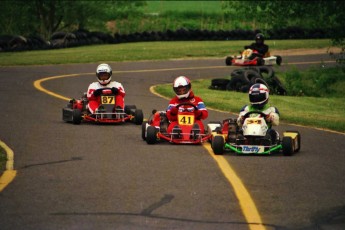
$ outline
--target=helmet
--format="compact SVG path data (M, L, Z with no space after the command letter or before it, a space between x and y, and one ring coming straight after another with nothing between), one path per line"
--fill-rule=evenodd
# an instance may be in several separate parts
M252 85L249 90L249 98L250 102L254 107L261 110L268 101L269 97L269 90L266 85L258 83Z
M183 76L179 76L174 80L173 87L174 91L176 95L179 99L185 98L189 98L188 97L191 91L191 85L190 81L187 77Z
M257 35L256 33L255 39L256 43L264 43L264 35L260 33L258 33Z
M103 64L98 65L97 69L96 70L96 75L98 80L101 85L107 85L111 81L112 69L108 64L103 63ZM105 73L107 73L108 77L106 78L104 78L104 72ZM101 77L102 75L103 77Z

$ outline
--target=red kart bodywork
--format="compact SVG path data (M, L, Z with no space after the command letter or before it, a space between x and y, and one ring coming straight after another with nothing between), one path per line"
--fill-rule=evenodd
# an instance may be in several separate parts
M271 56L269 52L263 56L259 55L259 54L256 50L246 49L238 56L230 56L226 57L225 61L226 65L243 66L255 66L272 65L276 64L279 65L281 64L282 60L281 56Z

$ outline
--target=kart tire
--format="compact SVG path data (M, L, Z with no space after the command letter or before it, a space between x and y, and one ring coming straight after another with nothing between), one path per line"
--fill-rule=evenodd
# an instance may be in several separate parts
M231 66L232 64L232 59L234 58L230 57L226 57L225 62L227 66Z
M224 149L224 140L223 136L215 136L212 141L212 146L211 144L214 154L217 155L223 155Z
M267 76L266 77L269 78L273 77L275 74L273 68L272 68L268 66L260 66L256 67L256 68L262 77L264 77L262 74L263 73L265 73Z
M125 113L129 115L134 115L133 112L133 110L136 110L136 105L125 105L124 110Z
M73 109L72 116L72 120L73 124L80 124L82 120L82 118L81 111L78 109Z
M225 79L212 79L211 81L211 85L214 89L225 90L227 85L230 81L231 80Z
M140 109L136 109L134 113L134 123L137 125L141 125L143 122L143 111Z
M268 87L269 87L268 83L261 77L258 77L256 76L251 78L251 83L252 85L258 83L260 83L266 85Z
M289 130L285 131L288 132L297 133L297 138L298 146L295 150L294 148L294 152L299 152L301 148L301 136L299 132L300 131L294 131Z
M291 137L285 136L287 137L283 137L282 142L283 155L286 156L290 156L292 155L294 151L293 150L293 141Z
M142 138L145 142L146 138L146 126L148 122L146 121L142 123Z
M244 78L247 79L248 79L248 83L250 83L252 78L255 77L263 78L261 76L257 71L248 69L248 71L247 69L244 73Z
M155 144L157 141L157 129L153 126L148 126L146 130L146 140L147 144Z
M278 55L276 56L277 60L276 58L276 64L280 66L282 62L282 57Z
M259 57L257 59L257 66L263 66L265 64L265 60L263 58Z
M243 76L239 75L235 76L232 76L230 82L227 84L226 89L227 90L241 91L240 90L243 85L245 85L249 84L249 80Z

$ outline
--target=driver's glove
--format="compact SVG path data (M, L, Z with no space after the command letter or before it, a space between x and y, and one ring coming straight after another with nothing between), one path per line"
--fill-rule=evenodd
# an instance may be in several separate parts
M170 114L175 115L179 112L178 111L177 107L172 107L170 110Z
M194 112L196 120L197 119L201 119L202 115L202 111L200 110L195 110Z
M112 86L111 90L113 94L117 95L119 90L117 89L119 88L113 87Z
M96 97L101 95L103 90L104 89L98 89L94 91L93 93L94 97L95 95Z

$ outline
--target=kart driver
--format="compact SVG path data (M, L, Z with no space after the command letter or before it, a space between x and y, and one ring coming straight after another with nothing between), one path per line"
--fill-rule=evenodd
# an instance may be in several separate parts
M124 108L124 102L125 92L124 88L121 83L115 81L111 81L112 69L108 64L103 63L103 64L98 65L97 69L96 70L96 74L98 82L94 82L89 85L87 92L87 98L89 102L88 104L88 108L91 113L95 113L101 103L101 99L100 95L102 94L102 90L105 89L111 89L112 93L115 94L115 107L123 110Z
M208 112L206 108L204 103L200 97L195 96L191 88L191 82L187 77L183 76L179 76L174 80L173 85L173 89L176 95L175 97L170 100L167 110L166 114L168 119L170 123L167 130L170 134L173 128L179 129L178 125L177 116L178 110L177 105L184 103L190 103L196 106L197 110L190 106L187 108L194 111L195 117L195 123L193 129L199 129L204 133L204 126L200 119L206 119L208 116ZM188 109L181 106L179 109Z
M279 134L271 127L279 125L279 118L280 114L277 108L267 105L269 98L269 89L263 84L255 83L257 84L252 85L249 91L249 97L250 105L245 105L240 111L237 121L238 126L242 127L244 120L244 115L249 112L254 111L259 111L266 114L265 120L269 128L268 132L271 138L273 144L279 139Z
M264 35L260 33L257 33L255 37L255 42L248 46L244 46L244 49L250 49L255 50L259 53L256 54L256 56L264 57L268 51L269 50L269 46L265 44L264 43Z

